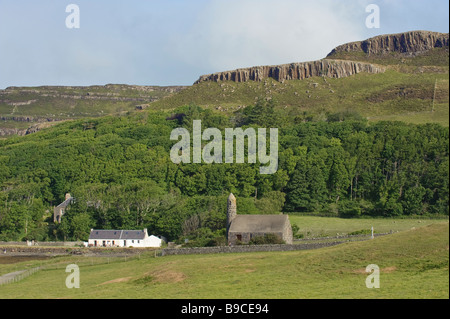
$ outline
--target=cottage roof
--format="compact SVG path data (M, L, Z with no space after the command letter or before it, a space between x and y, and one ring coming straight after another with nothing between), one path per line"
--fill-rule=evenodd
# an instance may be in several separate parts
M289 220L287 215L237 215L232 222L230 227L229 232L239 232L243 233L248 232L255 233L278 232L283 232L286 224Z
M145 232L142 230L92 230L90 234L89 239L105 240L118 240L122 239L133 240L143 240L145 237Z

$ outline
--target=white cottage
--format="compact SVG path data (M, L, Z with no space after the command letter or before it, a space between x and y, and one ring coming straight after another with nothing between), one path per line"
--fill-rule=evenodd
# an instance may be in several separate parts
M161 247L162 243L162 239L153 235L148 236L147 229L141 230L97 230L91 229L91 231L88 242L88 247L156 247Z

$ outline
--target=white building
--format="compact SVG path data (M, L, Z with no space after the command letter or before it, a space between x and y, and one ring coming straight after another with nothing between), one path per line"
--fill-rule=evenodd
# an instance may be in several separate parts
M162 243L162 239L155 236L154 235L148 236L147 229L141 230L97 230L91 229L91 231L88 242L88 247L161 247Z

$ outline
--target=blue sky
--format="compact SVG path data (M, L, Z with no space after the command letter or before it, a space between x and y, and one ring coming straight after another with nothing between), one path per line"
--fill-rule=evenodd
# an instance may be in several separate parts
M12 86L67 85L101 85L111 83L143 85L191 85L200 75L250 66L310 61L324 58L335 46L352 41L363 40L376 35L416 30L426 30L449 33L449 2L445 0L191 0L9 0L0 0L0 88ZM80 29L70 29L66 28L66 6L73 3L80 7ZM365 8L372 3L380 6L380 29L368 29L365 24L367 14Z

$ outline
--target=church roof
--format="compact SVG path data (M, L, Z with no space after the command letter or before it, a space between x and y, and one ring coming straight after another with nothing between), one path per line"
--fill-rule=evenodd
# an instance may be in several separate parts
M239 232L243 233L247 232L262 233L279 232L283 232L285 228L286 223L290 223L287 215L237 215L233 220L230 227L229 232Z

